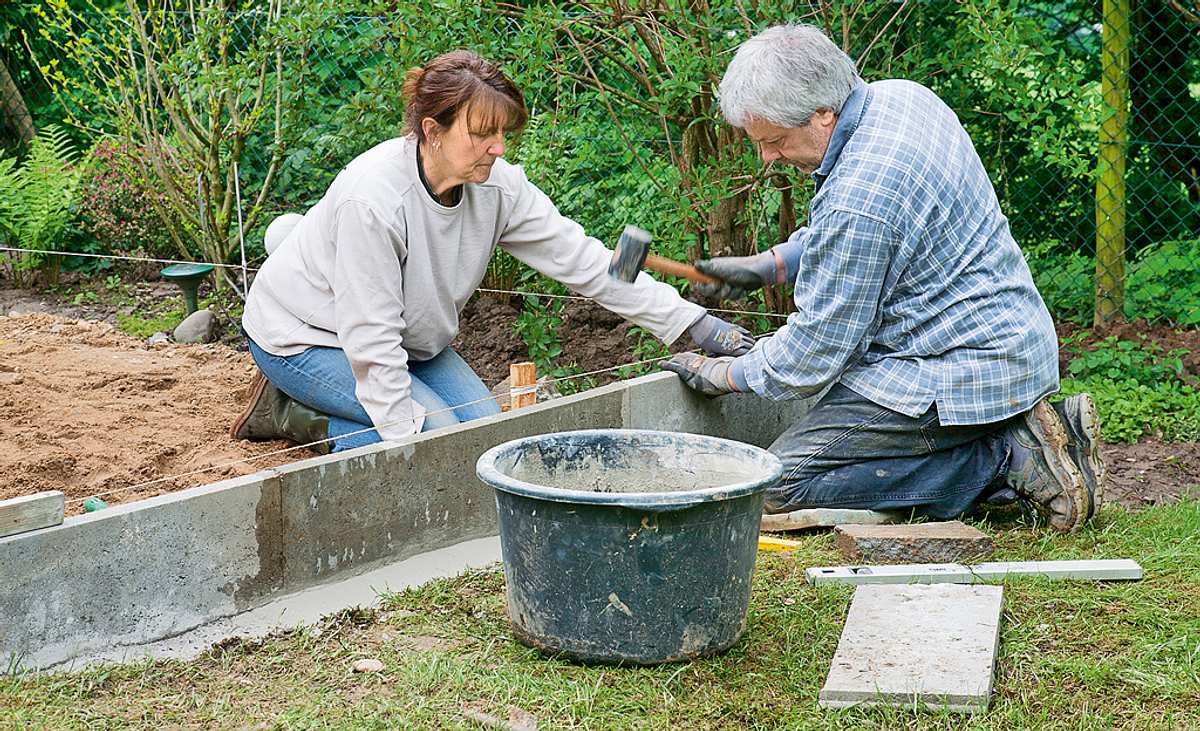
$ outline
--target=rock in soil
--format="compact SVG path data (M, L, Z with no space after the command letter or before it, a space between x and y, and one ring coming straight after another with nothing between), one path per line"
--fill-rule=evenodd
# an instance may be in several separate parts
M835 544L845 557L853 562L876 563L949 563L991 555L995 547L991 538L980 531L959 521L933 523L882 525L843 525L835 527Z
M215 316L209 309L200 309L187 317L173 330L173 340L178 343L192 344L209 343L215 339L217 327L217 321Z
M370 673L379 672L384 669L384 664L377 659L371 658L365 658L356 661L353 665L353 671L357 673Z

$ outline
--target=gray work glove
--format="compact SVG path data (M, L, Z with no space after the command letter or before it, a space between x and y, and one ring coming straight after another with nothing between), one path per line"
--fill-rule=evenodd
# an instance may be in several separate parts
M688 328L689 335L698 347L710 355L728 355L737 356L745 354L753 347L755 340L745 328L725 321L715 316L706 313Z
M729 356L707 357L692 353L679 353L661 365L663 369L677 373L687 386L707 396L716 396L737 391L729 376L730 363L735 359Z
M722 280L722 284L696 284L693 289L703 295L720 299L743 299L747 292L771 284L782 283L783 277L779 271L780 263L772 250L757 255L738 257L720 257L696 261L695 265L698 270Z

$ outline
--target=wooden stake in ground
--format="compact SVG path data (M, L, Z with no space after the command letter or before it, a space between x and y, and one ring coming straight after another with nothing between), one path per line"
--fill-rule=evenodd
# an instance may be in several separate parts
M510 409L516 409L536 404L536 392L537 386L536 365L530 362L510 364Z
M0 501L0 537L11 535L61 524L64 518L64 494L60 491L48 491Z

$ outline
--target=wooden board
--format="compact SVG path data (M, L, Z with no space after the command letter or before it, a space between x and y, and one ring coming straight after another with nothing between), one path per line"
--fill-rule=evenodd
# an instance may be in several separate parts
M64 518L64 494L60 491L48 491L0 501L0 537L6 536L61 524Z

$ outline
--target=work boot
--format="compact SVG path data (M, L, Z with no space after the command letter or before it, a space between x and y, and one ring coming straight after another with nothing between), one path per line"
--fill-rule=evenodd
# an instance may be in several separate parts
M1090 514L1090 504L1082 473L1072 460L1067 451L1067 439L1065 427L1051 406L1044 399L1018 418L1003 432L1011 453L1008 472L1006 478L1007 484L1023 498L1034 503L1048 514L1051 527L1062 532L1070 532L1080 527Z
M261 371L257 371L252 386L249 404L231 428L231 436L235 439L258 441L281 439L305 445L310 449L321 454L328 454L331 448L328 440L328 417L289 397L268 381Z
M1099 451L1099 420L1094 402L1088 394L1079 394L1051 404L1066 428L1068 453L1082 474L1088 494L1090 507L1087 518L1091 518L1102 507L1107 470Z

